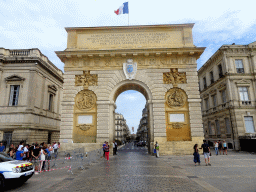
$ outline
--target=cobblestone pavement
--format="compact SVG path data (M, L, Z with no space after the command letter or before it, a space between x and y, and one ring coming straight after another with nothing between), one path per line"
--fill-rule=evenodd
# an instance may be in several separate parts
M164 156L156 158L147 154L147 150L142 147L134 147L131 143L118 150L118 155L111 157L109 162L104 159L100 159L99 163L95 163L86 169L82 170L75 169L72 174L68 173L66 169L57 171L47 172L35 175L24 184L20 186L16 186L12 185L7 191L26 191L30 192L52 191L56 192L69 191L137 191L211 191L256 191L256 155L244 152L235 152L229 151L227 155L211 156L211 162L212 166L205 166L205 162L201 162L201 166L194 166L192 154L191 156ZM202 154L200 159L203 160Z

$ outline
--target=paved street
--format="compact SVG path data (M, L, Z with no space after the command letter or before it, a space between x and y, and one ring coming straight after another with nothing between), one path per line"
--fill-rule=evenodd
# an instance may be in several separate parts
M109 162L102 158L96 163L84 170L75 169L73 175L67 172L68 169L42 173L38 175L34 175L31 179L21 186L16 186L12 185L7 191L26 191L30 192L52 191L56 192L69 191L75 192L76 191L139 191L216 191L256 191L256 155L244 152L230 152L226 155L211 156L211 162L212 166L205 166L204 162L201 162L201 166L194 166L192 154L191 156L167 156L156 158L147 154L147 150L143 147L135 147L131 144L129 144L118 150L118 155L111 157ZM201 161L203 157L201 154Z

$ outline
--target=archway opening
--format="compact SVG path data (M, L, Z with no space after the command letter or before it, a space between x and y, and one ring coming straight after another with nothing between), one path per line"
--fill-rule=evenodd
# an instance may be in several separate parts
M151 136L150 135L150 120L149 115L148 100L150 100L150 96L148 92L147 87L145 88L141 85L134 83L125 83L117 88L113 96L113 99L116 105L116 108L114 112L114 127L115 125L114 132L114 136L115 140L121 144L129 142L134 142L134 144L140 143L140 146L149 146Z

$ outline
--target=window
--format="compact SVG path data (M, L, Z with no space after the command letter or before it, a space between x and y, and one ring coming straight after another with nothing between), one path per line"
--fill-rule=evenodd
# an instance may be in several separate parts
M216 94L212 96L212 98L213 106L216 107L217 105L217 99Z
M239 93L241 102L242 101L249 101L248 92L248 91L247 87L239 87Z
M203 80L204 89L208 88L207 87L206 81L206 77L204 77Z
M49 94L49 104L48 109L49 111L53 111L53 94Z
M210 74L210 78L211 84L215 82L214 81L213 71L211 71Z
M254 133L255 131L254 125L253 118L252 116L244 116L245 126L247 134L248 133Z
M10 90L9 107L10 106L17 106L18 104L19 89L21 87L18 85L11 85Z
M226 103L226 90L224 90L221 92L222 98L222 103Z
M205 100L205 107L207 111L209 108L209 102L208 98L206 99Z
M229 118L225 118L226 132L227 134L231 134L231 129L230 122Z
M209 135L212 135L211 122L208 122Z
M217 135L220 135L221 133L220 127L219 120L215 120L215 123L217 131Z
M237 73L244 73L244 69L242 59L236 59L235 61Z
M222 65L220 63L218 66L219 75L220 79L223 75L222 69Z

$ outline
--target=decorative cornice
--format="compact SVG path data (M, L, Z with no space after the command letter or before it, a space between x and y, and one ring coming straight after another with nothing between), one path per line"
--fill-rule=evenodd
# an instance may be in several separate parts
M7 82L12 81L25 81L25 78L23 78L17 75L12 75L10 76L5 78L6 83Z

